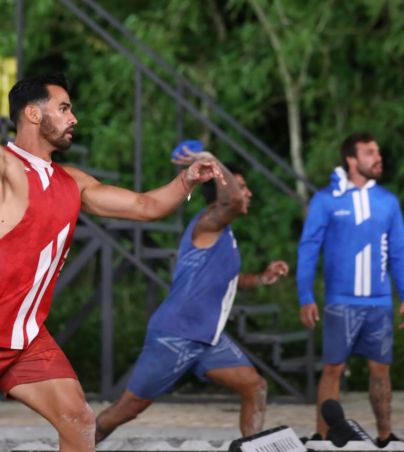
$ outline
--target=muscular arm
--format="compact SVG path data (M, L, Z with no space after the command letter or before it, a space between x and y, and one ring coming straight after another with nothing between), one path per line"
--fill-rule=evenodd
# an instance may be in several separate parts
M235 177L225 166L218 162L222 170L225 182L225 184L216 183L217 195L216 201L208 206L206 210L201 216L193 231L192 240L194 245L201 248L205 248L213 245L216 241L222 231L239 213L242 202L242 195L240 187Z
M183 171L169 183L156 189L143 193L137 193L130 190L103 184L91 176L76 168L68 167L63 167L76 181L81 192L82 210L95 215L146 221L151 221L165 216L172 212L188 195L197 183L204 182L214 177L222 178L221 172L216 162L206 161L204 162L196 162L187 169Z

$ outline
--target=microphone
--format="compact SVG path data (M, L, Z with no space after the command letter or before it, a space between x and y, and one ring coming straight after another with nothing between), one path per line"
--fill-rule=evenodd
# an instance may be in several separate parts
M364 441L374 443L372 439L364 429L355 421L350 419L346 419L342 406L337 400L331 399L326 399L321 406L321 412L322 416L329 427L329 430L326 439L332 442L336 447L343 447L350 441Z

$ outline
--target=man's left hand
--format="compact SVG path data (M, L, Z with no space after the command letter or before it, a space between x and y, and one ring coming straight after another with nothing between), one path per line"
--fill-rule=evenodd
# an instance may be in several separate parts
M265 285L269 285L275 283L279 278L288 274L289 269L288 264L284 261L280 260L278 261L274 261L269 264L265 270L261 273L260 278L261 282Z
M222 171L219 165L216 160L212 159L201 159L193 162L185 171L185 177L184 175L185 182L191 190L196 184L206 182L211 179L214 178L218 179L223 185L227 185Z

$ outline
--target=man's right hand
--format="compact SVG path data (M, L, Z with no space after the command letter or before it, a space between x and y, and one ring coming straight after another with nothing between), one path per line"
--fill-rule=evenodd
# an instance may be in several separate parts
M312 303L304 305L300 308L300 319L305 326L310 329L314 329L316 325L316 322L318 322L320 318L319 317L318 309L316 303Z

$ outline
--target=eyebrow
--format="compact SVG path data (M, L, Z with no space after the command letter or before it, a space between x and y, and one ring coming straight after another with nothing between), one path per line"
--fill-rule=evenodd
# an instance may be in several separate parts
M63 102L60 103L60 106L65 106L69 108L73 107L72 106L72 104L68 102L63 101Z

